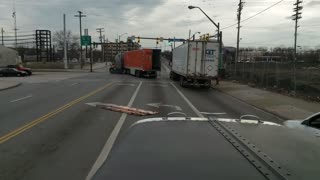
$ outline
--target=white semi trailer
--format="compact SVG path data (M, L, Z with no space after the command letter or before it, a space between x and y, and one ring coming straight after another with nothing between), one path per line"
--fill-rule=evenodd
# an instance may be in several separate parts
M18 56L18 52L10 48L8 48L4 46L0 45L0 68L7 67L7 65L15 65L19 63L21 63L21 59L19 55Z
M172 64L170 76L170 79L175 80L179 80L182 87L190 85L200 86L210 88L212 79L218 80L218 75L219 53L219 43L211 41L189 41L179 46L173 50Z

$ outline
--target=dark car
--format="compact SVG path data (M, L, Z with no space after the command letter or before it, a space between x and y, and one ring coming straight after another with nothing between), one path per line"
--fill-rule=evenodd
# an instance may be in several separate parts
M26 72L17 70L18 69L12 68L4 68L6 69L1 69L0 72L0 76L27 76L28 74Z
M23 71L27 73L28 75L32 75L32 70L30 68L26 68L21 65L8 65L7 68L14 68L18 70L19 71Z

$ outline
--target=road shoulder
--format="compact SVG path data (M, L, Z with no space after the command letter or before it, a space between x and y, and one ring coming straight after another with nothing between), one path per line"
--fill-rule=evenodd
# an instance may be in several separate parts
M285 119L303 119L309 116L314 113L319 112L320 107L320 103L306 101L301 99L296 98L283 95L260 89L250 87L250 86L233 82L227 81L221 81L219 85L213 88L217 90L245 102L258 108L266 111L276 115Z

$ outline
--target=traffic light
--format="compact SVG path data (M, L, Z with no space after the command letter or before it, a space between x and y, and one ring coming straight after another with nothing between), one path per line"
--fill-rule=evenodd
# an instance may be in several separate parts
M210 35L211 34L207 33L205 39L207 41L209 41Z
M137 39L137 43L140 43L140 37L137 37L138 41Z
M159 42L159 38L156 38L156 43L158 46Z

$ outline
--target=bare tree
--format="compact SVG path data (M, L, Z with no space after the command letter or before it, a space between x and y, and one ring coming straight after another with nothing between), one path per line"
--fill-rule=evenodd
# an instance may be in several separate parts
M68 56L70 59L79 57L79 47L80 49L79 42L79 37L75 35L73 35L71 31L67 31L66 34L66 39L68 51ZM64 36L64 33L61 29L61 31L56 31L53 35L53 43L59 51L59 53L57 53L57 56L63 57Z
M79 38L77 36L73 35L71 31L67 31L66 34L66 40L69 47L70 48L79 48ZM62 49L63 49L64 43L64 33L61 29L61 31L56 31L53 35L53 43L55 44L57 48Z

